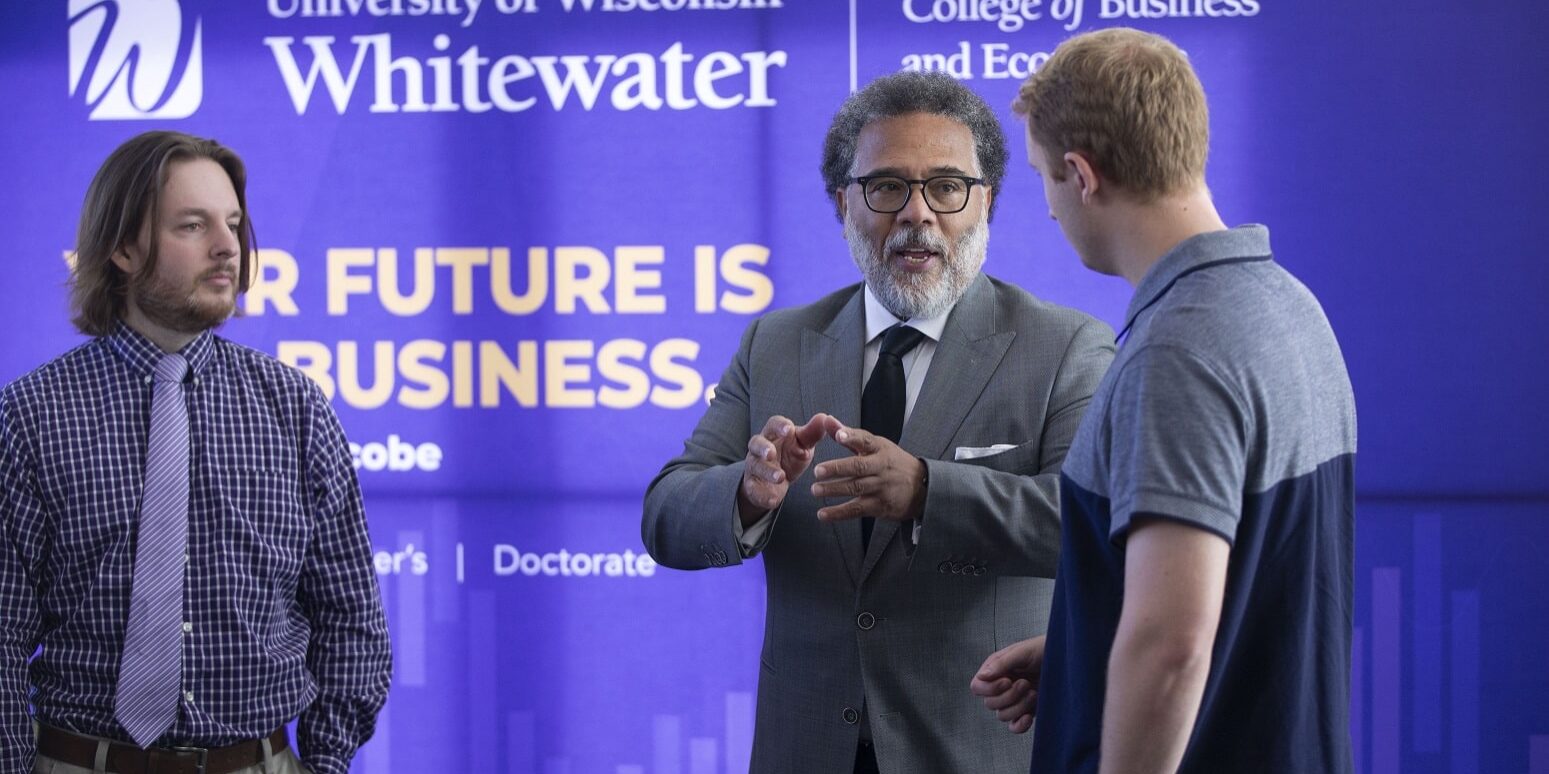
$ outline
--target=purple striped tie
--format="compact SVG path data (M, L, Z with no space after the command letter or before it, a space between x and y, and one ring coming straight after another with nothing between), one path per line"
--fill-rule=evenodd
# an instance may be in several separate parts
M141 510L139 518L130 607L115 700L115 716L139 747L148 747L171 727L177 717L182 674L182 617L189 489L189 426L182 382L189 365L180 354L167 354L156 365Z

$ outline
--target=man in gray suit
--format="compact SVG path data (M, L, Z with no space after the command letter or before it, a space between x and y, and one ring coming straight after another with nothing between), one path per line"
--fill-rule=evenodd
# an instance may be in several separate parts
M1111 329L1087 315L1047 303L983 274L988 222L1008 156L1000 124L983 100L945 74L900 73L877 80L845 101L827 134L822 171L853 256L865 279L807 306L773 312L752 323L683 453L666 464L645 495L643 541L657 563L680 569L719 568L762 553L769 593L752 766L753 772L1022 772L1031 751L1026 738L1008 734L962 689L986 653L1045 630L1060 538L1057 473L1089 399L1113 355Z

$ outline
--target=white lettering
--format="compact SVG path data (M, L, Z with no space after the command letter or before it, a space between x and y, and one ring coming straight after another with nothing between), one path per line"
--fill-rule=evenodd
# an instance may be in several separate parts
M506 89L508 84L531 77L536 71L526 58L515 55L503 57L496 62L490 73L489 82L490 97L495 106L506 112L520 112L531 108L536 102L536 98L512 99Z
M602 87L606 72L616 58L611 55L599 55L595 57L579 55L557 56L532 56L531 61L537 69L551 103L556 110L562 110L572 89L577 93L583 109L591 110ZM599 63L594 76L589 77L588 64L594 59ZM564 77L560 77L555 67L556 61L563 62L566 69Z
M390 34L372 35L375 52L375 99L370 108L370 112L398 112L399 106L393 100L393 74L402 73L404 80L405 101L402 109L406 112L424 112L428 110L424 97L422 67L419 61L407 56L392 58Z
M429 570L428 556L422 551L416 550L414 545L410 543L403 549L397 552L378 551L373 554L372 561L375 570L378 575L398 575L408 573L419 576L427 574ZM408 568L403 567L407 560Z
M357 470L403 472L418 470L432 472L440 469L443 456L441 448L436 443L415 444L403 442L397 434L390 434L385 444L380 442L349 443L353 466Z
M519 574L529 577L545 576L550 577L654 577L657 565L649 555L627 550L618 553L592 552L575 552L565 549L543 553L521 552L514 546L507 544L496 544L493 553L493 571L496 576L509 576ZM395 565L396 554L379 552L372 558L378 572L384 574L383 566L391 570ZM411 566L416 574L421 574L417 563Z
M305 114L320 79L338 113L347 111L368 58L371 62L372 96L369 112L390 113L526 111L539 101L535 94L512 94L522 82L534 78L555 111L575 105L591 111L607 88L613 109L684 110L701 106L718 111L735 107L773 107L776 103L770 92L770 70L788 65L786 51L711 51L697 58L676 41L658 55L638 51L624 54L508 55L492 59L475 44L453 55L451 37L441 33L432 39L431 48L446 55L423 57L395 54L393 37L387 33L351 37L355 49L347 77L343 72L331 36L311 36L302 40L313 56L304 76L290 36L266 38L297 114Z
M985 43L980 45L983 53L984 63L983 77L987 79L1002 79L1013 78L1019 80L1025 79L1051 57L1048 52L1008 52L1009 45L1004 43Z
M727 109L735 106L743 100L743 95L738 93L728 97L722 97L715 92L714 81L743 72L742 64L737 58L727 52L715 51L705 56L695 68L694 84L696 93L704 104L711 109Z
M1015 32L1020 30L1026 22L1039 20L1042 16L1042 0L902 0L902 11L905 18L914 23L983 22L995 23L1002 32ZM922 6L929 1L929 11L923 12L915 7L917 2Z
M344 114L365 59L366 49L371 46L373 38L382 36L357 36L351 39L358 46L347 80L341 73L332 53L332 45L335 39L331 36L309 36L302 40L313 53L312 65L305 77L301 76L295 59L291 52L292 37L266 37L263 42L273 51L281 76L298 115L304 114L309 103L317 78L321 76L337 113Z

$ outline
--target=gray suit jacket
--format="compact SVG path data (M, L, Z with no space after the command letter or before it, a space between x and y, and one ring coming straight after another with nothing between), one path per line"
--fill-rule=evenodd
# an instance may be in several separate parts
M864 708L882 770L889 774L1027 771L1032 734L1011 735L967 689L971 678L989 652L1045 631L1060 541L1058 471L1091 396L1114 354L1112 329L1085 314L1040 301L1022 290L980 274L950 315L899 445L927 462L928 484L919 543L911 546L907 524L878 519L867 553L862 554L860 522L819 523L813 514L823 504L810 495L811 469L793 484L762 544L768 599L751 771L850 774ZM668 462L646 493L642 529L644 544L657 562L680 570L740 564L742 555L732 527L748 439L777 413L800 423L820 411L851 425L859 426L865 322L859 283L803 307L772 312L751 324L682 455ZM952 461L957 447L984 447L1016 443L1015 448L965 463ZM831 440L824 440L812 465L849 454Z

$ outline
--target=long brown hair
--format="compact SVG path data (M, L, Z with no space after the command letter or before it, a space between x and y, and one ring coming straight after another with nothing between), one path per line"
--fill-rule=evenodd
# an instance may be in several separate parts
M158 253L159 200L172 163L206 157L220 165L230 178L242 216L239 228L240 261L237 291L239 296L249 288L253 274L255 241L245 197L245 166L235 152L213 140L170 131L147 131L124 142L107 158L88 187L81 215L69 287L73 325L84 334L96 336L109 335L124 312L130 277L111 260L113 255L138 241L144 229L150 240L142 272L154 272Z

